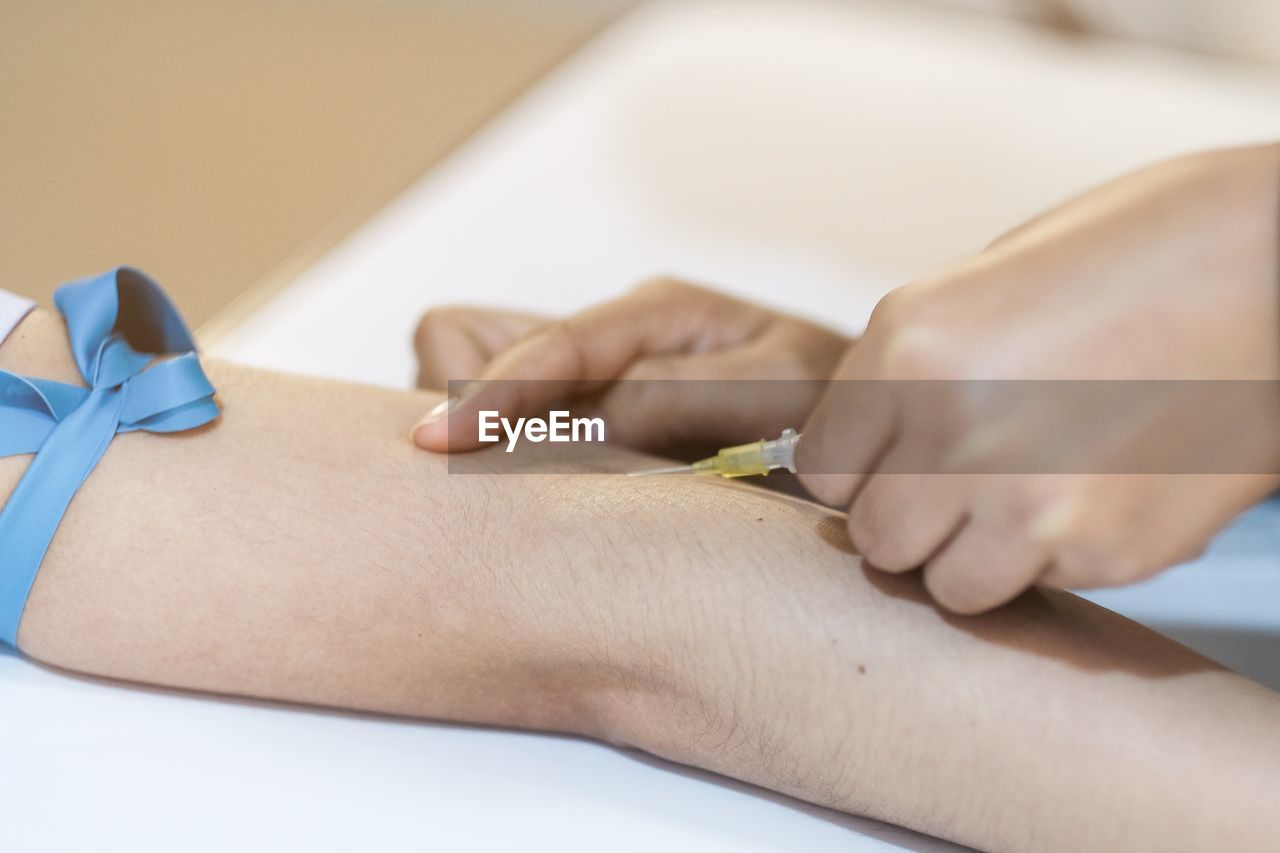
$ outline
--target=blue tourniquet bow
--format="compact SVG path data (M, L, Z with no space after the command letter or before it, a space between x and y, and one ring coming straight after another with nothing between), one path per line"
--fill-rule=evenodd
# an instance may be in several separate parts
M55 293L55 302L65 319L73 355L88 388L0 371L0 457L35 453L33 460L0 513L0 642L16 648L18 629L26 601L46 551L74 495L118 433L142 430L157 433L180 432L208 423L220 414L213 388L200 366L193 339L176 309L156 283L136 269L125 267L63 286Z

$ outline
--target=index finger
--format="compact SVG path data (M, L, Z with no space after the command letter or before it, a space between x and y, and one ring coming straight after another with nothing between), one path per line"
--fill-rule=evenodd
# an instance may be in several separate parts
M424 449L454 452L479 448L479 412L496 410L509 419L539 414L556 402L598 392L604 386L623 375L639 358L688 351L698 345L715 346L720 338L731 339L738 327L748 330L748 316L754 316L750 306L697 287L664 281L645 285L617 299L587 309L572 317L545 325L496 356L474 382L458 386L437 412L414 428L413 440Z

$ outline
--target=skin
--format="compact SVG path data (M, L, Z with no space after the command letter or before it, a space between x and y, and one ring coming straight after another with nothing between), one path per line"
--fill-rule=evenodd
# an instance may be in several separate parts
M744 486L623 478L613 473L653 461L625 450L577 448L578 475L513 476L502 456L490 454L491 474L449 475L445 457L421 453L403 438L416 416L440 397L283 376L213 362L209 367L226 411L220 422L192 433L165 437L139 433L118 437L75 499L37 579L18 634L22 652L49 665L129 681L386 713L579 733L726 774L827 806L881 818L986 849L1264 849L1280 832L1280 696L1130 622L1064 593L1037 591L986 617L958 619L932 606L918 580L866 571L849 549L841 516L815 505ZM59 321L40 312L0 348L0 368L74 381ZM0 497L21 477L23 459L0 459Z
M577 409L605 417L612 442L641 450L667 452L679 447L752 440L801 422L818 402L822 381L835 369L852 340L817 324L739 300L687 282L659 276L640 285L623 297L561 320L502 310L457 306L439 307L423 315L414 338L419 360L418 387L445 390L450 379L475 376L477 380L458 389L450 409L435 409L415 426L412 437L421 446L432 451L473 450L482 447L473 426L476 412L490 408L516 416L540 414L559 399L572 398ZM701 379L769 381L769 393L730 393L728 383L697 382Z
M1076 589L1130 583L1193 557L1233 517L1280 486L1280 292L1280 144L1203 153L1150 167L1089 192L1011 232L969 260L885 296L858 342L690 285L659 281L566 320L504 324L495 312L448 309L427 314L419 344L424 383L450 376L479 376L448 412L435 411L414 430L414 441L430 451L475 449L474 410L497 407L508 417L536 414L558 396L619 398L609 408L614 439L636 447L672 452L687 433L714 447L749 441L804 422L796 459L804 487L827 505L847 509L850 539L873 566L898 574L920 568L933 599L956 613L977 613L996 607L1036 584ZM656 369L698 379L789 378L811 391L816 381L834 378L821 397L758 395L746 413L706 392L714 383L691 383L685 396L655 404L622 379L651 378ZM486 346L443 349L430 343L462 330ZM743 338L739 316L773 334ZM1005 385L993 403L991 380L1029 380ZM1046 380L1130 380L1127 384Z
M924 582L937 601L960 613L994 608L1037 582L1063 587L1094 587L1134 582L1194 557L1230 519L1280 486L1280 250L1280 145L1203 153L1155 165L1090 192L1008 234L967 263L894 292L879 305L863 339L845 357L834 375L846 379L945 380L947 393L930 395L918 416L919 400L888 399L883 406L850 406L848 384L833 386L807 423L799 463L818 473L803 479L812 493L831 505L849 506L849 533L870 562L898 573L924 565ZM1210 380L1198 383L1128 383L1122 400L1099 389L1072 395L1065 412L1052 404L1058 393L1048 382L999 406L983 406L977 379ZM1068 458L1056 460L1055 418L1074 422ZM1036 460L1013 476L1000 470L1012 447ZM923 455L941 460L925 473L903 472L903 458Z

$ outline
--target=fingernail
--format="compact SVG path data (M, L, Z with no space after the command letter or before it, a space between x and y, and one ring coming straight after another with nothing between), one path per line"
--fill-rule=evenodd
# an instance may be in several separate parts
M418 430L441 420L478 394L484 383L480 381L473 381L463 386L459 393L450 396L433 407L413 428L412 433L416 434Z
M455 408L458 401L457 397L448 397L440 402L434 407L419 421L418 426L424 425L435 422Z

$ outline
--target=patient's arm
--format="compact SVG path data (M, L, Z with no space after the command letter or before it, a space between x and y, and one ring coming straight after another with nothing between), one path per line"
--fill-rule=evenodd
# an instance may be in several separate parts
M1034 594L988 617L947 617L926 603L915 579L871 577L841 545L840 525L823 509L741 486L600 476L448 476L445 459L417 451L405 437L428 397L211 365L226 416L215 426L181 436L125 435L116 439L69 509L33 590L18 639L25 653L54 665L110 677L195 689L418 716L577 732L621 742L837 808L886 819L986 848L1259 847L1280 834L1280 703L1276 695L1124 620L1066 594ZM73 380L60 321L37 313L0 350L0 368ZM638 463L624 452L583 452L585 469L622 471ZM8 494L26 460L0 459L0 498Z

